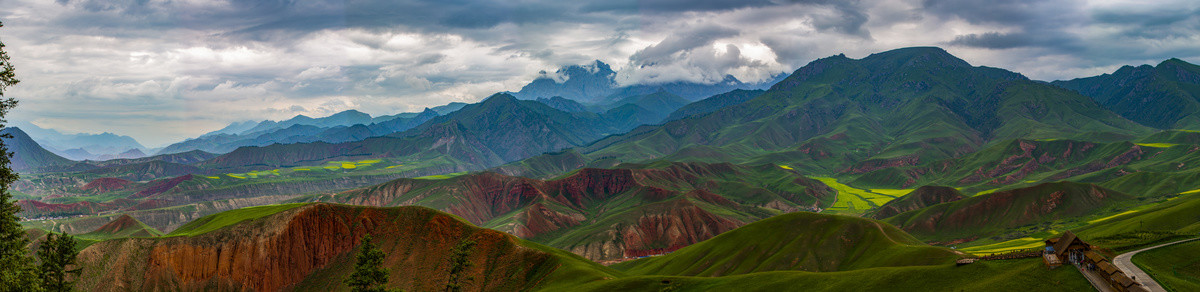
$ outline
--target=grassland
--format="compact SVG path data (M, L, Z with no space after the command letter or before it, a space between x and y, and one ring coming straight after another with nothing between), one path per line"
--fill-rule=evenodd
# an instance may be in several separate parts
M404 164L397 164L384 167L377 166L385 161L378 159L368 159L370 160L350 161L330 161L320 165L280 169L276 169L253 171L242 173L226 173L221 176L203 176L204 178L213 179L219 179L223 177L228 177L238 179L254 179L276 177L284 177L291 174L302 175L314 175L313 171L337 172L360 171L367 171L385 169L391 169L402 166Z
M1139 211L1137 210L1129 210L1123 212L1091 220L1088 221L1089 224L1093 224L1109 220L1120 216L1135 213Z
M813 177L837 191L837 199L833 206L829 207L826 212L838 214L861 214L871 209L882 205L898 197L898 195L891 195L906 190L882 189L883 193L868 191L852 187L848 185L840 183L835 178L825 177Z
M1035 249L1040 248L1045 246L1044 239L1031 237L1025 237L1021 238L996 243L969 247L960 249L961 251L979 255L985 255L1023 250Z
M1139 253L1132 258L1133 263L1148 273L1165 288L1170 291L1200 291L1200 240L1160 248Z
M416 177L412 179L417 179L436 180L452 178L466 174L468 173L466 172L457 172L456 173L452 173L437 175L435 175Z
M789 271L766 272L720 277L630 276L569 287L573 291L1087 291L1093 288L1076 269L1061 269L1047 270L1039 259L1024 259L1022 260L984 261L962 266L951 264L931 266L887 267L838 272L811 272Z
M1136 212L1128 212L1100 220L1078 229L1076 233L1085 238L1091 238L1090 242L1116 250L1120 251L1172 240L1194 236L1200 232L1200 220L1197 220L1197 214L1200 214L1200 194L1179 195L1181 196L1144 207L1138 208Z
M769 271L794 270L826 272L893 266L937 265L952 262L959 257L949 249L929 246L896 228L878 221L856 217L805 212L797 212L776 216L755 222L679 250L667 255L622 263L611 267L636 275L721 276Z
M1141 146L1145 147L1160 148L1167 148L1175 146L1180 144L1166 143L1135 143L1133 144Z
M186 224L166 235L167 237L176 236L194 236L208 232L244 221L251 220L278 213L305 205L307 203L291 203L293 204L270 205L259 206L237 209L203 217Z

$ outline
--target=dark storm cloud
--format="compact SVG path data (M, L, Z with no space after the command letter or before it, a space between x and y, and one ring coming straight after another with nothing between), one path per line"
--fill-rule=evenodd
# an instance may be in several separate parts
M1072 25L1086 20L1082 12L1072 8L1082 6L1082 1L1019 0L1009 1L975 0L927 0L922 3L926 10L942 17L956 19L979 25L995 25L1009 28L1010 32L992 32L977 34L958 35L946 44L991 49L1005 49L1025 47L1037 47L1060 51L1079 50L1082 46L1078 37L1066 31Z
M689 30L678 32L669 36L665 39L657 44L645 48L633 54L630 58L634 63L643 66L650 66L667 60L674 54L693 49L698 47L712 44L715 40L729 37L737 35L739 31L735 29L718 25L709 24L693 28Z
M922 3L927 12L942 18L959 20L976 25L996 28L991 32L958 35L943 44L986 49L1032 49L1055 55L1070 56L1084 66L1107 66L1119 62L1151 62L1168 58L1197 56L1200 45L1200 9L1196 2L1182 1L1175 3L1138 3L1032 0L999 1L983 0L927 0Z
M991 49L1005 49L1025 47L1040 47L1053 48L1057 50L1071 51L1084 49L1084 45L1080 43L1076 37L1069 35L1064 35L1061 31L1045 30L1034 33L1006 33L992 32L977 34L958 35L952 40L947 43L951 45L955 45Z
M871 33L864 27L870 18L866 13L861 5L861 1L855 0L776 0L772 2L783 4L792 4L826 6L833 8L836 13L832 15L820 15L814 19L814 23L817 28L825 30L831 30L846 34L869 38Z
M1171 3L1140 3L1075 0L733 0L531 0L509 1L461 0L434 1L340 0L7 0L0 14L6 25L1 33L24 81L12 94L39 97L25 101L16 117L50 117L42 124L74 131L132 131L133 136L182 138L200 133L191 122L201 120L214 130L232 121L230 116L281 119L296 114L315 116L352 108L387 114L457 101L473 102L498 91L518 89L543 70L550 72L562 65L583 64L599 59L613 65L623 84L650 84L679 81L716 82L731 74L745 81L762 80L778 72L792 71L816 58L844 53L854 57L905 46L942 45L969 62L1011 69L1039 79L1071 78L1108 72L1120 65L1152 63L1175 56L1193 62L1200 58L1200 3L1193 0L1163 0ZM176 117L179 123L157 123L160 119L146 112ZM88 128L106 124L127 125L122 128ZM135 120L115 121L108 117L140 117ZM138 124L163 126L154 129L138 128Z
M1122 36L1133 38L1152 39L1167 37L1187 37L1194 36L1200 29L1200 8L1170 7L1168 8L1137 10L1110 10L1100 11L1092 15L1094 19L1099 25L1114 27L1120 30Z
M611 0L607 1L591 1L583 5L581 10L587 12L595 12L599 11L610 12L633 13L654 13L673 12L696 11L710 11L727 10L752 7L760 7L777 4L772 1L764 0L733 1L717 0L678 0L656 1L632 0Z

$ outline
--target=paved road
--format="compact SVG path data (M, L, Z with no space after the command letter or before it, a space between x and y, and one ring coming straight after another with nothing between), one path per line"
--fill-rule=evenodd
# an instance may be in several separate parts
M1131 260L1133 256L1141 252L1162 247L1200 239L1200 238L1192 238L1169 243L1162 244L1118 255L1114 258L1113 262L1115 266L1126 273L1126 275L1131 276L1138 282L1150 291L1154 292L1167 291L1148 274L1133 264Z

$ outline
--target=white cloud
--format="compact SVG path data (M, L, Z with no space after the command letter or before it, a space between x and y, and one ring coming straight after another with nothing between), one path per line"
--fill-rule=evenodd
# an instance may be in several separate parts
M131 135L151 146L198 135L244 119L285 119L297 114L317 116L353 108L376 115L418 110L455 101L474 102L499 91L516 90L543 72L554 72L559 66L604 61L618 71L623 84L679 81L716 82L728 74L744 81L755 81L798 68L813 59L843 53L856 58L899 47L938 45L974 64L1007 68L1037 79L1071 78L1108 72L1123 64L1155 63L1171 56L1200 62L1200 1L1175 0L1151 5L1138 1L910 1L662 1L658 2L566 1L481 2L309 1L303 3L212 0L160 1L68 1L10 0L0 13L5 25L0 32L23 82L5 94L22 100L10 117L70 132L114 132Z

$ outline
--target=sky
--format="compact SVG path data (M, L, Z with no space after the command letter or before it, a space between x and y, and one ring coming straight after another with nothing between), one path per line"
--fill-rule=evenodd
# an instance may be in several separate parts
M516 91L544 71L599 60L612 65L623 85L677 81L714 82L727 73L749 83L792 71L817 58L843 53L852 58L908 46L939 46L974 65L1005 68L1039 80L1071 79L1112 72L1123 65L1155 64L1172 57L1200 64L1200 0L1141 1L951 0L754 0L732 1L696 0L633 1L627 0L520 0L516 1L306 0L2 0L0 36L22 82L3 93L22 102L7 118L69 133L111 132L131 136L150 147L161 146L245 120L282 120L301 114L316 118L352 108L377 116L412 111L453 102L475 102L499 91Z

